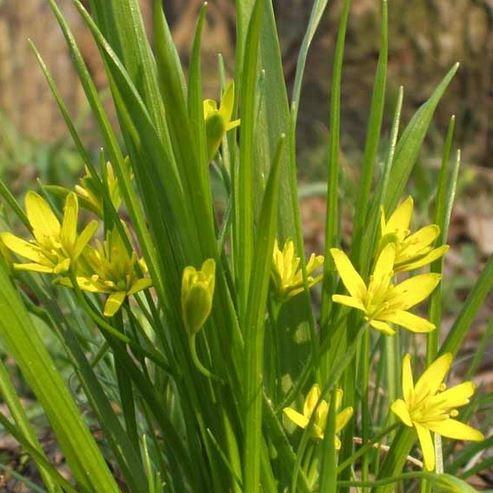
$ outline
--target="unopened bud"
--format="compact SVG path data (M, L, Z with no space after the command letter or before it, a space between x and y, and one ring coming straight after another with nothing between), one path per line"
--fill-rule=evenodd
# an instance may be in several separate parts
M192 266L188 266L183 270L181 297L183 322L190 336L198 332L202 327L209 316L212 308L215 280L215 263L214 259L207 259L202 265L200 271Z

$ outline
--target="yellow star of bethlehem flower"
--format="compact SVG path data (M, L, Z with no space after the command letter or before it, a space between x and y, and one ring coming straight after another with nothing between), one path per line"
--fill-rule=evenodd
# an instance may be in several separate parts
M411 277L396 285L392 284L393 270L396 253L396 246L391 242L382 251L377 259L373 272L367 286L355 269L349 259L343 251L333 248L331 252L336 268L349 295L333 295L332 298L334 302L352 307L364 312L365 318L372 327L388 335L393 335L395 331L390 324L401 326L413 332L429 332L435 329L435 325L423 318L409 312L408 310L428 297L438 284L441 278L439 274L429 273Z
M81 201L81 205L92 211L100 217L103 217L103 197L101 193L99 185L86 167L84 176L80 177L79 184L75 186L75 191L78 195ZM122 199L119 185L112 166L110 162L106 162L106 172L103 177L112 203L116 210L121 206ZM124 162L127 163L128 159Z
M384 211L381 212L381 222L380 227L381 231L380 250L384 248L386 244L393 242L396 246L396 255L394 268L394 272L402 272L416 269L431 263L444 255L449 249L449 245L444 245L434 248L432 245L440 233L440 228L434 224L425 226L412 234L410 230L410 224L413 211L413 198L410 196L397 207L388 220L386 220Z
M109 294L104 307L104 316L110 317L118 312L126 298L140 291L152 287L152 280L147 277L143 277L137 272L147 273L147 268L144 259L138 259L136 252L129 253L118 231L115 229L108 233L105 242L96 241L96 248L86 248L84 255L85 265L77 275L77 283L81 289L89 292ZM71 286L70 280L66 279L63 284Z
M232 120L234 105L234 83L231 81L226 87L223 93L219 108L216 101L211 99L207 99L203 102L205 126L206 127L207 145L208 157L209 161L213 159L218 150L222 140L226 132L240 125L240 119Z
M96 231L98 227L97 221L90 222L79 235L77 234L78 204L77 196L72 192L67 195L65 202L63 218L61 224L47 202L40 195L30 190L25 196L25 208L27 217L31 226L34 239L26 241L8 232L1 233L1 238L5 246L18 255L30 261L26 263L13 263L14 268L20 270L27 270L45 273L58 274L66 273L73 262L77 260Z
M304 429L308 426L313 413L315 412L314 422L312 427L312 431L314 438L323 439L330 404L323 399L319 401L321 395L321 391L318 384L313 384L305 399L303 409L303 415L291 407L287 407L283 409L284 414L294 423L298 426ZM353 407L348 407L336 414L336 433L339 433L347 424L353 414ZM336 390L336 411L339 411L342 402L343 392L340 388ZM335 438L335 445L337 450L341 448L341 443L337 435Z
M425 467L429 472L435 469L435 453L431 431L448 438L463 440L480 441L485 438L481 432L452 418L458 415L457 408L466 405L476 389L472 382L468 381L447 389L443 381L451 366L452 360L452 355L448 353L436 359L425 371L414 386L410 355L404 356L402 379L403 399L398 399L392 404L391 409L406 425L416 429L423 454Z
M274 244L272 269L271 276L277 291L277 295L280 300L284 301L302 292L304 288L303 277L299 257L295 256L295 248L292 239L285 242L282 250L280 250L277 239ZM324 257L321 255L316 255L312 253L307 263L306 267L308 287L311 287L319 282L323 276L322 274L313 277L312 274L324 264Z

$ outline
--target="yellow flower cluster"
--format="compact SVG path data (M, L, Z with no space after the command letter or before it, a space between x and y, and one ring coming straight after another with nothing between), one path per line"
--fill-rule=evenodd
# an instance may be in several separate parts
M308 393L305 399L302 414L290 407L284 408L283 412L291 421L301 428L305 429L309 424L313 414L315 413L313 420L312 431L313 437L317 439L323 439L329 410L331 404L323 399L321 399L321 391L318 384L314 384ZM337 388L335 401L336 419L336 424L335 429L336 435L344 428L351 418L353 414L353 407L347 407L340 411L343 395L343 391ZM338 451L342 445L337 435L335 438L335 447Z
M381 217L379 245L372 273L366 284L343 250L333 248L330 252L343 284L349 295L334 294L332 298L334 302L362 311L369 325L387 335L395 335L395 326L400 326L418 334L436 329L433 323L410 312L410 309L427 298L440 282L441 276L433 273L414 275L398 283L393 282L397 273L411 271L427 265L443 256L448 249L447 245L432 247L440 231L437 225L428 225L413 233L409 229L413 208L413 199L409 197L401 203L387 220L382 210ZM402 381L403 399L397 399L390 408L404 424L415 429L423 452L425 468L430 471L435 468L435 452L431 432L450 438L477 441L485 439L481 432L454 419L458 414L457 408L467 404L475 389L473 382L464 382L447 390L443 381L452 363L452 354L444 354L430 365L414 385L409 354L404 357ZM276 242L273 255L272 276L278 298L283 302L303 290L302 274L300 268L300 258L295 256L293 242L288 240L281 251ZM307 394L302 414L291 407L284 408L284 414L299 427L304 428L313 420L312 431L314 438L323 439L329 404L321 398L320 388L316 383ZM317 283L323 276L311 276L314 270L323 265L323 257L312 255L307 266L308 288ZM344 427L353 414L352 408L348 407L336 415L336 434ZM337 390L336 410L340 409L342 398L342 390ZM336 448L340 448L340 442L336 435Z
M439 274L428 273L410 277L395 285L394 278L396 273L413 270L428 264L444 255L449 246L435 248L431 246L440 232L437 225L429 225L411 234L409 228L413 207L413 198L409 197L399 205L387 222L383 211L381 218L381 231L380 246L372 273L367 284L358 273L345 253L337 248L331 249L331 254L340 277L350 296L336 294L332 296L333 301L362 311L367 322L374 328L388 335L394 335L394 325L403 327L413 332L430 332L436 328L433 323L408 311L411 308L426 299L437 286L441 278Z
M5 247L28 262L14 263L13 267L17 270L25 270L58 275L55 282L68 287L73 287L71 277L74 276L80 289L88 292L108 294L104 309L104 316L111 317L119 310L126 298L151 286L153 281L145 275L147 270L144 260L138 258L135 252L129 252L117 228L107 232L104 241L96 241L93 247L89 243L99 227L98 221L92 220L79 235L77 229L79 211L79 200L77 194L69 191L66 196L63 217L61 223L47 201L37 193L31 191L26 194L25 201L26 215L31 227L33 240L27 241L8 232L0 233L0 239ZM100 212L102 206L90 188L86 190L86 199L93 202L92 212ZM117 195L116 191L113 196L118 203ZM78 194L83 194L79 185Z

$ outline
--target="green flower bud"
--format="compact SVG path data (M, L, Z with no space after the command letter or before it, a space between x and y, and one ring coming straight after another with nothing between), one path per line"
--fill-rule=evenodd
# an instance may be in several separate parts
M240 120L232 120L232 116L234 107L234 83L230 82L224 90L219 108L216 101L210 99L204 100L203 104L204 110L204 117L207 140L207 149L209 162L213 159L219 148L222 140L226 132L236 127L240 124Z
M191 265L187 267L183 270L181 297L183 323L191 337L200 330L209 316L212 308L213 297L215 284L215 263L214 259L207 259L202 265L200 271Z

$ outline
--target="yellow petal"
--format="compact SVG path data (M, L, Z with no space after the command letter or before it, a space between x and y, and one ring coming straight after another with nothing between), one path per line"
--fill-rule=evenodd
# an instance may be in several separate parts
M449 245L444 245L430 251L429 253L420 259L410 263L405 263L401 265L395 267L395 272L404 272L414 270L429 264L433 262L443 256L449 249Z
M292 408L288 407L283 409L284 414L294 423L298 426L302 428L306 428L310 420L303 415Z
M437 392L450 368L452 361L452 354L446 353L438 358L426 369L417 382L415 386L415 392L416 398L419 402L425 395L433 395Z
M420 229L406 238L406 244L411 244L417 249L422 248L431 244L437 238L440 233L440 229L437 225L433 224L432 225L428 225Z
M425 333L433 331L435 329L435 325L427 320L423 318L406 311L402 310L396 310L385 314L385 313L380 316L381 319L401 326L413 332L418 333Z
M141 278L134 282L127 294L130 296L140 291L148 288L152 286L152 280L149 278Z
M115 292L110 295L107 300L104 307L104 316L108 317L112 317L120 308L122 304L126 297L126 293L123 291L119 292Z
M336 415L336 427L335 429L336 433L343 429L349 421L353 415L353 409L352 407L348 407Z
M381 282L387 283L392 275L395 258L395 244L390 243L384 247L378 258L373 271L373 282L380 284Z
M337 412L339 410L341 406L344 393L342 389L338 388L337 390L336 388L335 404L335 408Z
M384 322L375 320L370 320L372 321L369 321L370 326L382 332L387 335L391 336L395 334L395 330L388 324Z
M218 111L217 108L217 102L214 100L210 99L206 99L203 103L204 113L204 119L206 119Z
M341 440L336 436L334 437L335 443L335 448L336 450L340 450L342 445L341 442Z
M30 223L33 228L33 233L37 239L41 236L56 237L60 235L60 223L47 202L39 195L33 191L29 191L26 195L25 202L26 213Z
M411 365L411 356L408 354L406 354L403 359L402 370L402 387L404 399L407 402L411 402L414 392L414 386L412 370Z
M474 383L468 381L455 386L448 389L438 394L433 398L432 402L442 403L450 409L451 409L463 406L469 403L469 398L473 395L475 391L475 387Z
M396 301L399 301L400 308L406 310L426 299L436 287L440 281L442 275L433 273L429 273L412 277L395 286L393 293L396 295Z
M364 311L366 311L365 307L361 301L360 299L345 295L333 295L332 298L333 302L341 304L358 309Z
M413 210L413 200L411 196L410 196L402 202L391 215L386 225L386 233L397 232L409 230L409 228Z
M314 410L321 396L321 392L320 388L318 384L314 384L311 388L306 397L304 402L303 415L308 418L310 417Z
M330 252L334 260L337 271L338 271L342 281L348 291L353 298L363 299L366 292L366 285L361 277L354 268L351 262L345 253L341 250L335 248L331 248Z
M433 442L430 431L428 429L417 423L414 423L418 436L424 459L424 464L427 471L433 471L435 467L435 452Z
M76 241L77 231L78 209L78 204L77 197L75 193L72 192L67 195L65 202L63 219L61 229L61 239L64 245L70 248L74 245Z
M405 425L412 427L413 425L411 417L407 405L402 399L398 399L392 403L391 407L391 411L398 416Z
M235 90L233 81L229 82L224 91L221 100L220 107L219 111L225 122L230 122L232 117L234 106L234 94Z
M31 271L43 273L53 273L54 271L53 267L51 267L44 265L36 263L24 263L22 264L18 263L14 263L13 266L16 270L25 271Z
M15 253L27 259L31 260L35 262L42 262L46 261L46 259L39 248L35 245L24 240L8 232L5 232L0 235L1 239L6 247Z
M99 226L97 221L95 219L89 223L77 237L72 255L73 259L76 260L80 255L89 242L96 232Z
M459 440L476 441L480 441L484 440L484 435L479 431L474 428L459 421L450 418L445 420L429 423L429 426L431 430L445 437Z

